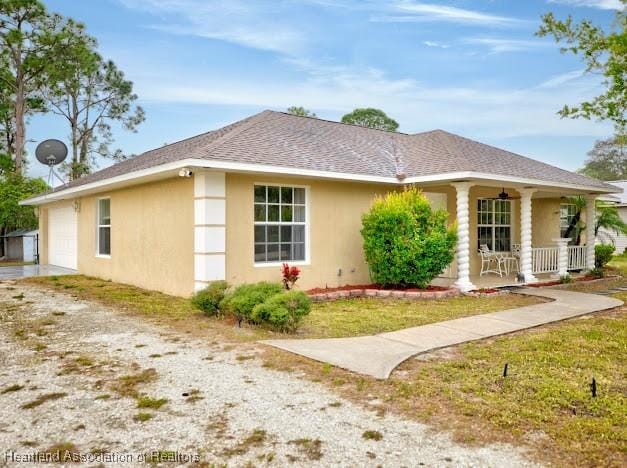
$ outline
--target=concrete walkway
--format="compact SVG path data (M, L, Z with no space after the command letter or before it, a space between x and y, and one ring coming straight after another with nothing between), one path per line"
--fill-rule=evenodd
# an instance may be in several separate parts
M50 265L21 265L19 266L0 266L0 281L4 280L38 276L56 276L78 274L76 270Z
M514 332L599 311L621 306L623 302L614 298L557 289L529 288L517 291L517 293L552 299L551 302L452 320L375 335L351 338L271 340L261 342L269 345L316 360L332 364L351 371L381 379L388 378L393 369L411 356L441 348L467 342Z

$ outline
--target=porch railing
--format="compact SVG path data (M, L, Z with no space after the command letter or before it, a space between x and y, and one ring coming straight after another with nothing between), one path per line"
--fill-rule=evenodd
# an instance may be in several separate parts
M541 247L539 248L532 248L532 270L533 274L550 273L559 271L559 247Z
M578 270L586 268L586 245L579 245L577 246L568 246L568 270Z
M532 248L532 270L534 274L549 273L555 273L559 271L559 247L546 247ZM586 268L586 245L581 246L568 246L567 252L568 254L568 270L578 270Z

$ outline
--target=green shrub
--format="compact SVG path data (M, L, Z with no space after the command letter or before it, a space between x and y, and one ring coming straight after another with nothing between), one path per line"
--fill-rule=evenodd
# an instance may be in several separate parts
M425 287L452 262L457 239L455 228L447 226L448 214L445 210L433 211L427 198L419 190L412 188L401 192L392 192L375 200L369 211L362 216L363 227L361 233L364 240L364 252L373 280L380 285L403 287L412 286Z
M253 308L252 315L253 322L269 324L274 330L291 332L295 331L303 317L309 314L311 309L311 300L304 292L294 290L274 295L261 304L258 304Z
M231 313L235 315L241 323L241 320L252 321L252 311L255 306L262 303L271 297L283 291L283 286L279 283L260 282L252 284L244 284L239 286L225 296L219 306L221 311Z
M615 250L615 246L610 244L599 244L595 246L595 268L603 268L607 263L611 261L613 254Z
M569 284L574 282L573 277L569 274L567 272L567 274L560 276L559 282L562 284Z
M217 315L220 311L219 306L225 295L228 285L226 281L214 281L208 285L205 289L199 291L192 297L191 301L193 306L208 315Z
M595 268L591 270L590 269L589 275L594 277L597 278L602 278L605 276L605 272L603 268Z

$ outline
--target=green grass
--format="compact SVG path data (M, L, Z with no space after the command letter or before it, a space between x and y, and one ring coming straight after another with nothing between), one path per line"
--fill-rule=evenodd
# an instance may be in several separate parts
M623 275L623 276L627 276L627 253L622 253L624 254L614 256L608 266L618 269Z
M137 399L137 408L144 409L159 409L169 401L164 398L158 399L147 396L139 396Z
M488 297L470 297L466 296L436 300L402 300L367 298L352 298L314 304L311 314L304 318L297 335L308 338L324 338L369 335L469 316L538 303L543 301L532 297L513 294Z
M368 335L472 315L539 303L541 299L513 294L504 296L484 297L460 297L435 300L400 300L376 298L354 298L313 304L311 313L304 320L295 337L302 338L320 338ZM227 318L207 317L192 307L188 299L80 275L27 278L26 282L40 284L62 290L71 289L72 294L82 299L94 300L119 309L166 321L180 330L198 333L207 330L220 333L223 337L240 341L250 341L274 337L278 334L259 328L238 328Z

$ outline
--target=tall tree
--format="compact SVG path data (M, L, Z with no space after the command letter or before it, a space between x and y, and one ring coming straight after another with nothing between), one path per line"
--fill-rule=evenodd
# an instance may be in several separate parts
M395 120L389 117L381 110L373 108L358 108L343 116L341 120L344 123L358 125L375 129L390 131L396 131L399 125Z
M596 141L592 150L588 154L588 159L585 161L584 166L579 172L588 176L603 180L622 180L627 179L627 138L622 136Z
M1 0L0 5L0 78L3 82L4 96L8 99L11 110L11 141L9 148L15 161L15 171L21 174L26 140L26 118L30 113L43 110L43 104L39 92L44 85L49 82L49 71L56 66L62 66L64 47L71 38L67 29L67 21L58 15L48 13L42 3L37 0Z
M317 115L313 112L301 106L292 106L287 109L287 113L298 116L307 117L317 117Z
M627 134L627 58L627 13L625 8L616 12L616 17L611 30L607 32L589 20L583 20L575 24L571 15L564 20L557 20L551 12L543 15L541 27L536 34L542 37L551 36L559 43L563 43L562 53L571 53L581 57L586 66L586 72L604 75L605 92L591 99L572 106L566 105L558 112L562 117L590 119L594 118L613 122L618 136ZM627 0L620 0L623 5L627 7Z
M96 39L86 34L82 26L76 24L72 34L76 39L70 48L69 53L73 60L61 69L55 69L52 81L53 85L46 90L45 95L48 107L52 112L65 118L69 122L72 154L72 158L69 167L70 178L75 179L91 171L97 156L119 160L126 157L121 150L111 150L110 146L113 142L111 127L112 123L117 123L127 130L136 131L136 127L145 120L143 108L134 104L138 97L133 92L133 83L125 79L123 74L112 61L105 61L96 51Z

